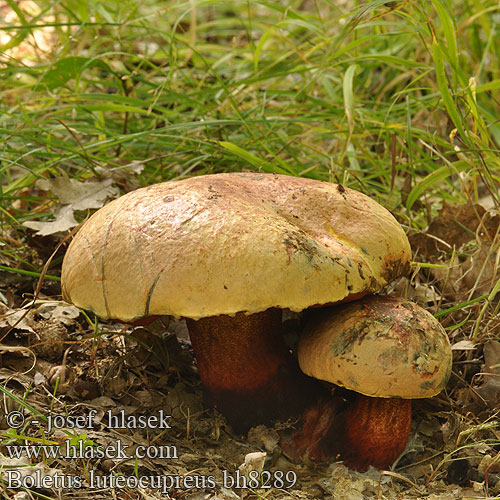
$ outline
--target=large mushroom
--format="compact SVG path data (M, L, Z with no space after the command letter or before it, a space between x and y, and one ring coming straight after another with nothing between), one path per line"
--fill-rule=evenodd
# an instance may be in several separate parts
M365 470L370 464L381 469L393 463L404 449L410 433L411 415L411 399L433 397L445 387L451 373L452 359L450 343L446 332L437 320L428 312L407 299L390 297L370 296L342 306L335 306L323 311L306 326L299 342L298 358L301 369L310 376L330 382L355 392L347 395L352 401L337 412L336 421L342 433L336 443L336 447L344 461L353 468Z
M186 318L201 378L209 402L222 412L237 432L243 432L253 425L296 416L320 401L316 408L323 408L326 393L322 385L302 373L281 336L281 310L301 311L310 307L351 300L376 292L407 269L411 254L408 241L401 227L388 211L368 197L356 191L330 183L275 174L232 173L202 176L154 185L128 193L99 210L82 227L69 246L62 267L62 291L64 299L103 318L130 322L158 315L169 315Z

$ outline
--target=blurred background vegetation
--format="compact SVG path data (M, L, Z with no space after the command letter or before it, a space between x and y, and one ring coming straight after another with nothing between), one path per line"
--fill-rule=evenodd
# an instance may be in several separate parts
M124 178L133 177L142 185L187 175L246 169L278 172L341 182L377 198L404 218L407 226L425 228L430 214L445 201L464 202L489 194L489 203L498 206L500 123L500 48L498 42L500 4L494 0L375 1L371 2L308 0L286 2L234 1L140 1L4 1L0 3L0 109L2 222L13 226L51 210L29 189L37 179L63 175L80 180L113 176L126 189Z
M301 0L287 2L245 1L157 1L0 0L0 222L4 235L0 245L0 270L37 276L55 244L44 237L60 236L108 199L140 186L186 176L229 171L262 170L338 182L372 196L393 212L410 236L416 261L433 272L422 277L427 284L426 301L433 294L434 312L443 316L442 307L460 307L488 299L472 330L475 338L487 308L495 317L499 309L491 305L499 289L498 218L500 175L500 3L496 0L355 1ZM48 278L57 280L61 256L53 262Z

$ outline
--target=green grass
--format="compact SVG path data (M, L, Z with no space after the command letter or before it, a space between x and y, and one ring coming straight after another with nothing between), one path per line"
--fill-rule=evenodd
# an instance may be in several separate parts
M94 175L97 167L125 169L134 162L145 162L140 178L142 185L184 175L259 168L263 170L341 181L381 199L396 210L403 202L411 225L425 226L425 215L412 212L415 201L426 193L442 200L465 200L457 181L460 171L482 178L499 201L498 188L500 127L498 115L500 81L498 48L495 41L499 13L498 2L374 2L337 8L334 2L319 2L301 10L299 1L283 7L274 2L124 2L39 2L36 13L16 7L16 15L0 31L11 37L1 61L2 208L7 211L23 187L31 186L36 179L61 174L83 179ZM33 35L47 25L54 30L48 52L33 46ZM403 195L397 187L409 175L412 180L411 191ZM15 209L15 220L24 220L29 214ZM4 222L15 223L4 213ZM37 203L28 196L29 207Z

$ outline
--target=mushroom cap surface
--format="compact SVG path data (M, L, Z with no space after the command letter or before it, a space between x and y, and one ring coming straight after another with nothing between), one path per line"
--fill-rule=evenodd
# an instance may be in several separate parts
M432 314L407 299L390 297L372 296L322 312L319 317L306 326L299 341L298 353L299 365L305 374L372 397L396 397L408 399L431 397L439 393L445 386L451 373L452 357L449 339L444 329Z
M405 271L410 261L411 251L405 233L391 214L375 201L356 191L326 182L273 174L251 173L229 173L200 176L157 184L133 191L111 202L92 215L75 236L66 253L62 268L62 291L64 299L82 308L92 310L100 317L132 321L152 315L170 315L195 319L223 314L230 315L240 312L255 313L274 307L299 311L311 306L335 302L360 292L374 292Z

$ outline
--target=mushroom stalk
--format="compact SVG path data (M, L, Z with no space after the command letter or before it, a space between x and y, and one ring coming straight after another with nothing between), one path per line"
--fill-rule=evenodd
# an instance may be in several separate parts
M103 207L86 222L70 244L62 265L61 282L63 298L102 317L129 322L158 315L186 317L208 402L220 410L238 433L258 424L294 418L294 431L303 437L291 446L293 453L321 458L326 438L343 433L341 412L351 403L309 376L346 386L337 374L323 377L305 369L298 353L302 371L281 338L281 313L276 307L299 311L378 291L407 268L412 254L404 231L388 211L361 193L326 182L274 174L238 172L194 177L148 186L125 195ZM451 368L451 350L448 362L441 362L443 342L424 341L423 350L414 350L412 336L405 331L401 341L386 333L384 309L379 307L374 312L387 347L377 348L376 361L369 345L365 378L378 383L384 377L391 387L397 373L391 373L402 355L415 383L426 390L425 395L438 393L446 382L438 376ZM351 347L360 344L355 334L360 329L356 325L334 345L334 350L347 359ZM325 360L332 347L327 341L319 351L311 350L313 366ZM346 379L357 378L359 359L355 358L343 364L357 372ZM426 327L414 321L418 339L423 337ZM327 447L327 456L336 456L336 446ZM373 366L380 366L382 375L373 374ZM401 304L398 311L413 308L407 304ZM375 338L370 329L362 337ZM341 364L336 361L327 364L333 369ZM407 394L388 394L403 398Z
M302 373L295 358L290 353L282 338L281 309L270 309L263 312L250 315L239 313L233 317L225 315L204 318L197 320L186 319L201 379L204 386L207 402L217 408L226 418L236 432L245 432L252 426L287 419L301 414L305 408L313 404L325 391L318 382Z
M343 459L351 468L365 470L370 464L380 468L388 468L404 449L409 436L411 419L411 404L409 400L374 398L337 388L332 396L327 389L314 379L303 374L282 339L281 310L270 309L264 312L250 315L239 313L234 316L207 317L197 321L186 319L207 403L217 408L226 418L236 432L243 433L253 426L298 417L294 427L280 431L280 447L293 459L320 461L331 459Z
M371 465L379 469L385 469L392 465L405 449L410 434L411 422L411 400L405 399L369 397L356 393L356 399L348 405L342 416L342 420L339 424L343 433L340 452L343 460L346 465L354 469L364 471Z
M287 455L296 460L310 459L314 461L341 460L349 467L361 471L367 470L370 465L383 470L390 467L403 451L409 438L411 423L411 401L407 399L385 398L374 398L336 387L332 396L307 409L302 415L301 426L291 431L280 431L280 445Z

